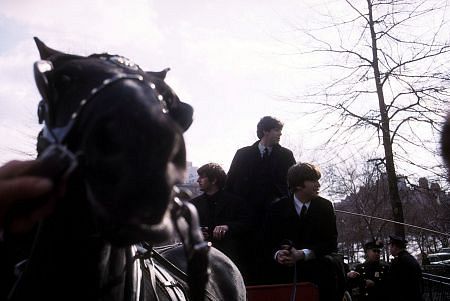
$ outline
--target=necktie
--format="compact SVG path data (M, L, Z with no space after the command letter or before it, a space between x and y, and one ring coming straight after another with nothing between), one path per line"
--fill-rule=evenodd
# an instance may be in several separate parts
M262 155L263 160L268 158L269 154L269 151L267 147L265 147L263 153L263 157Z
M300 216L300 220L303 220L306 214L307 210L306 204L305 206L304 203L301 209Z

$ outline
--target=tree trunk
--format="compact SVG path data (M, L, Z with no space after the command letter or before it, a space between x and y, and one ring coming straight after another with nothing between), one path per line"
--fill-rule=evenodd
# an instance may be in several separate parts
M390 202L392 207L394 220L403 223L404 221L402 205L398 190L397 179L393 155L391 138L390 134L389 119L384 97L383 88L381 84L381 79L378 62L378 55L377 40L375 32L372 10L372 4L370 0L367 0L369 16L369 22L372 44L372 56L373 58L372 63L374 72L374 76L379 104L379 108L381 117L381 127L386 164L386 169L388 180L388 187ZM404 226L399 224L394 224L394 233L399 236L405 238Z

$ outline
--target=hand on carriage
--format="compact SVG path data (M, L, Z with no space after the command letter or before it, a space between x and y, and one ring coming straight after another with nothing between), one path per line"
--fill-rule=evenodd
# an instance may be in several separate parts
M294 265L297 261L306 259L305 258L305 254L302 250L298 250L293 247L290 245L281 245L281 249L277 251L276 256L276 261L281 264L290 266Z
M218 225L220 226L216 226L213 231L213 238L217 240L220 240L224 238L225 234L229 231L229 227L226 225Z
M31 161L11 161L0 167L0 231L7 230L13 233L22 233L30 230L35 223L47 216L52 212L54 204L55 198L51 193L54 186L52 181L48 178L37 176L31 176L30 171L39 167L41 162L35 160Z

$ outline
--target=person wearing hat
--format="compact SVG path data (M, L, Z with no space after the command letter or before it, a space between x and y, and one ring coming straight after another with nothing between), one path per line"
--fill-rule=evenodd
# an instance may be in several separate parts
M389 271L389 266L387 263L380 261L380 254L383 247L383 243L379 241L369 241L364 246L366 258L365 262L356 266L355 269L347 273L348 285L352 292L352 297L356 300L387 300L387 287L386 282Z
M419 301L423 301L423 284L422 271L420 266L416 259L406 250L407 241L401 237L395 236L390 236L390 243L389 241L390 252L394 257L391 263L390 273L388 279L388 285L389 287L391 300L398 300Z

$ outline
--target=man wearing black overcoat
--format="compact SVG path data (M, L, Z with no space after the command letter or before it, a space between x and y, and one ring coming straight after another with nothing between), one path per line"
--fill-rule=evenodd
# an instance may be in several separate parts
M388 279L388 283L390 295L390 300L396 301L400 300L417 301L423 301L423 284L422 271L420 266L416 259L406 250L407 241L401 237L397 236L390 236L390 243L389 241L390 253L395 257L391 262L390 271Z
M208 163L199 168L197 172L199 176L197 181L203 194L191 200L191 202L196 208L198 212L201 227L205 240L212 242L213 246L221 251L225 254L241 269L240 252L241 241L246 238L249 229L248 212L242 199L228 192L224 191L224 187L226 179L226 174L222 168L217 163Z
M247 204L249 209L253 233L247 238L246 247L247 251L243 256L247 266L244 272L244 278L247 284L256 284L260 282L259 276L261 275L261 246L264 240L260 231L264 224L267 216L267 212L272 202L286 196L288 192L286 180L287 171L295 162L293 154L290 150L279 145L283 124L278 120L269 116L265 116L259 122L257 126L257 135L260 140L249 146L239 149L236 153L231 164L226 185L226 190L243 198Z
M337 236L336 219L333 205L330 201L318 195L320 186L319 181L321 174L316 166L306 163L300 163L291 167L288 172L287 179L292 195L273 204L270 210L266 230L269 246L265 253L266 262L270 269L267 279L268 283L291 283L295 281L308 281L317 284L319 288L320 300L338 300L338 294L336 286L336 274L338 266L336 261L337 243ZM343 279L343 270L339 276Z

